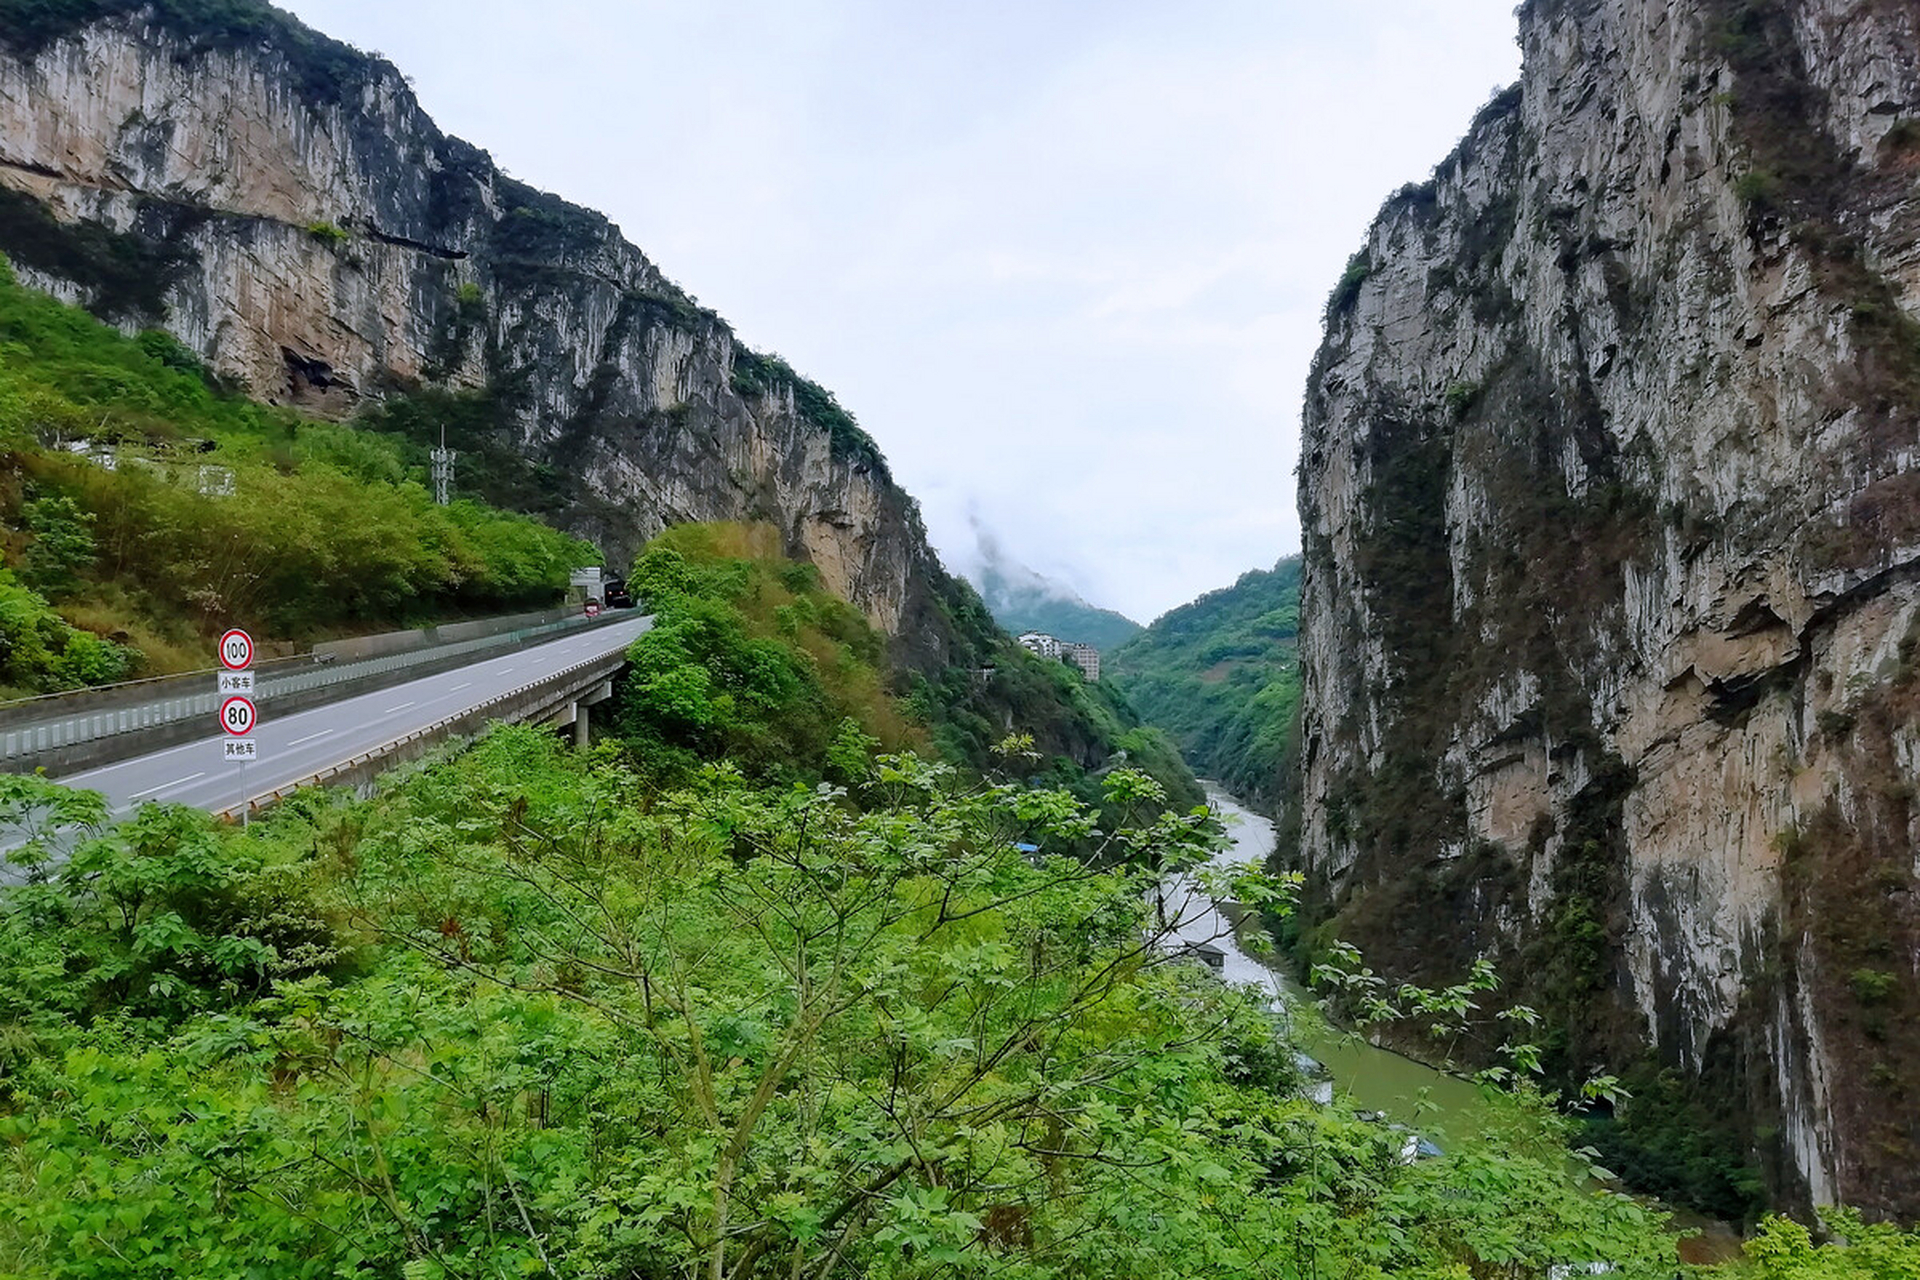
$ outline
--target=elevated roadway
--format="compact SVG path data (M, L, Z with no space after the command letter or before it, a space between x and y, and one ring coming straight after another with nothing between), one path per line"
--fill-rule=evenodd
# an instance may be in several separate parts
M222 734L211 716L206 737L59 779L64 785L103 792L117 817L126 815L146 801L168 802L237 815L304 784L361 779L401 757L401 750L471 730L490 719L576 723L589 704L606 696L627 646L652 625L651 617L639 616L377 691L278 717L269 698L260 701L260 723L250 736L258 743L260 760L243 766L222 760Z

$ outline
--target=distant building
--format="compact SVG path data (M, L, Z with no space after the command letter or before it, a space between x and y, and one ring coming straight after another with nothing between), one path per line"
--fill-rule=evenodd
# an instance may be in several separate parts
M1062 641L1047 633L1031 631L1018 636L1018 643L1038 656L1065 662L1078 667L1088 681L1098 681L1100 672L1100 658L1097 649L1092 645Z
M1070 642L1061 642L1059 646L1062 660L1078 667L1088 681L1098 681L1100 677L1100 656L1096 648L1089 644Z
M1059 660L1062 656L1062 646L1060 641L1047 633L1031 631L1018 636L1018 643L1038 656Z
M603 602L605 586L604 571L600 565L573 569L570 574L570 599L577 604L586 601Z

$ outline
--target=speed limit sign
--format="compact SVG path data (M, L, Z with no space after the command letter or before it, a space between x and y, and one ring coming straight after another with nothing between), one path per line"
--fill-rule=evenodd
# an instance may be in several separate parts
M250 635L244 630L232 629L223 634L219 643L218 657L223 667L232 671L244 670L251 665L254 655L254 644Z
M257 717L254 703L246 697L236 696L226 699L221 705L219 716L222 728L229 735L242 736L252 731L255 726Z

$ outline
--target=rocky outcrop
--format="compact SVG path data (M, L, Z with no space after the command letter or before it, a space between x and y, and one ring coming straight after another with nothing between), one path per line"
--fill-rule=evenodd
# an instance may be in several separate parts
M100 3L109 16L86 24L42 16L0 32L0 244L23 278L129 325L162 323L220 373L260 398L336 417L421 386L484 395L513 451L560 476L559 521L598 541L617 565L665 524L706 519L768 520L921 666L948 659L943 600L954 590L928 546L914 502L892 483L878 451L824 391L740 347L724 322L683 293L602 217L513 181L477 149L439 132L395 68L317 35L265 6L194 20L195 6Z
M1523 80L1491 102L1430 181L1391 198L1334 294L1307 396L1300 498L1305 534L1300 843L1314 908L1396 974L1440 976L1483 954L1499 958L1515 996L1551 1011L1547 1046L1562 1077L1646 1061L1680 1070L1704 1106L1724 1105L1784 1197L1920 1215L1920 464L1920 6L1888 0L1532 0L1520 8Z

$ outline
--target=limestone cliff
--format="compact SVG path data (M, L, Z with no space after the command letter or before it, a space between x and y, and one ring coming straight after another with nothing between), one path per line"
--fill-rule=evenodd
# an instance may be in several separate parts
M0 245L25 279L129 325L161 323L251 395L334 416L420 386L487 392L514 451L556 472L566 494L554 515L623 563L638 543L668 523L704 519L767 519L923 667L951 660L947 607L954 588L928 547L915 505L890 479L877 449L825 392L738 345L725 323L681 292L604 218L510 179L482 151L438 131L395 68L320 36L267 6L79 0L66 4L0 4Z
M1647 1059L1676 1068L1736 1117L1750 1152L1786 1196L1920 1215L1920 610L1920 4L1892 0L1529 0L1519 11L1524 77L1487 106L1430 181L1389 199L1334 294L1307 396L1300 499L1305 535L1301 848L1315 908L1393 973L1441 975L1482 954L1500 959L1513 995L1547 1007L1554 1067L1567 1078Z

